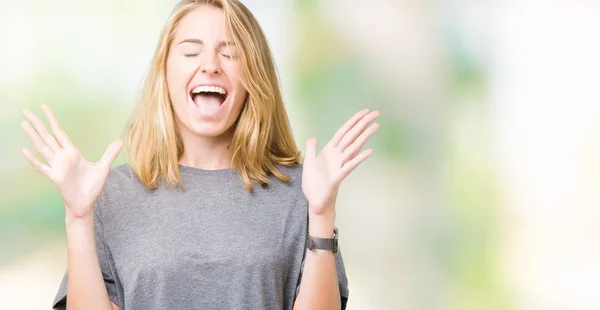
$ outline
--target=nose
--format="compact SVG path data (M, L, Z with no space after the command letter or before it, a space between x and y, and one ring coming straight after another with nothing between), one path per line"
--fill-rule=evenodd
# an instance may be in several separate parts
M220 67L216 58L217 58L215 54L213 53L205 53L200 68L201 72L205 74L219 74L221 71Z

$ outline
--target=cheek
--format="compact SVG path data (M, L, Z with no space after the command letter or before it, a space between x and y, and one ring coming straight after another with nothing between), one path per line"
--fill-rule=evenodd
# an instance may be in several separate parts
M241 66L239 63L235 62L230 62L221 65L225 74L229 80L230 82L236 89L242 86L241 83L242 75L242 71Z
M236 69L238 68L230 67L232 68L228 68L228 72L226 72L227 75L236 95L236 104L240 104L244 102L246 97L247 97L247 92L242 82L242 77L241 70Z
M231 79L230 81L235 92L235 104L236 108L242 106L245 101L247 96L248 96L248 93L243 84L240 78L235 78L237 79Z
M177 103L183 101L187 101L187 96L186 87L189 80L193 73L191 69L190 71L191 66L185 64L185 62L175 57L167 60L166 76L169 93L174 103Z

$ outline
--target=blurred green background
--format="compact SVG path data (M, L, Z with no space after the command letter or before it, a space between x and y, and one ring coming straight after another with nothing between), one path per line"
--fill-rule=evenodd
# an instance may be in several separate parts
M346 180L339 195L337 220L350 286L350 309L600 309L600 248L600 193L600 95L597 90L600 80L600 43L598 38L600 6L597 2L555 3L456 0L451 1L243 0L256 16L267 34L277 62L287 107L299 147L313 134L323 145L347 118L364 107L382 111L380 132L368 144L376 153ZM40 104L50 104L73 141L89 160L98 160L108 143L122 135L161 28L176 1L82 1L0 0L0 202L0 301L9 309L48 309L66 266L63 205L54 186L31 168L19 151L32 145L20 127L22 109L28 108L41 115ZM117 164L126 160L123 152Z

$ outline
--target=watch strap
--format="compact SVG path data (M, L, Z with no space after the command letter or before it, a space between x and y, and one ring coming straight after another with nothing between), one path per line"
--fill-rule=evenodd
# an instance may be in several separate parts
M338 233L337 228L335 228L333 238L322 238L312 237L308 234L306 247L310 250L315 249L330 250L334 253L337 253L339 249L338 244Z

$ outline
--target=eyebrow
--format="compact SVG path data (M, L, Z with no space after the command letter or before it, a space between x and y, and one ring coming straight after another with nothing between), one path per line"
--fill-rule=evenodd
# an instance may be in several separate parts
M179 45L185 43L192 43L197 44L204 45L204 43L202 40L196 39L184 39L177 44ZM228 46L235 46L235 43L232 41L219 41L218 45L219 47Z

